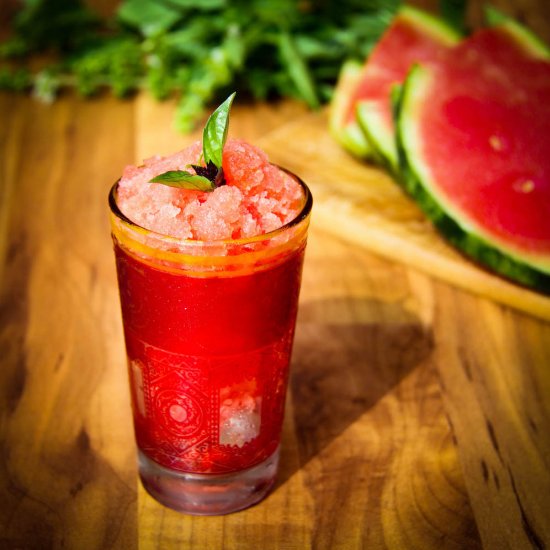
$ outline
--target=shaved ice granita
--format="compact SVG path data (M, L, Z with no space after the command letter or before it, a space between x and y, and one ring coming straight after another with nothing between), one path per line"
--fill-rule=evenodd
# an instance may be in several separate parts
M296 176L270 163L266 154L243 140L226 138L232 95L212 114L205 127L202 140L170 156L149 158L140 167L128 166L108 197L121 303L140 476L145 489L160 502L179 511L204 515L224 514L245 508L263 499L274 483L277 470L289 366L312 199L307 186Z

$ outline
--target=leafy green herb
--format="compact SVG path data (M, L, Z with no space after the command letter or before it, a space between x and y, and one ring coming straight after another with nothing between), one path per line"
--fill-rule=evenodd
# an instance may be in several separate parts
M440 0L439 7L443 20L452 28L463 35L466 30L466 18L467 0Z
M307 66L290 34L285 32L279 36L279 50L282 61L287 70L290 79L294 84L299 92L309 105L315 107L319 107L319 101L313 80Z
M207 165L211 162L219 169L222 167L222 160L223 148L227 139L229 120L229 112L236 93L234 91L212 114L209 118L205 126L203 133L203 150L204 160Z
M168 171L157 176L150 181L154 183L161 183L169 186L204 191L212 191L216 188L226 183L223 174L222 162L223 158L223 149L227 139L229 122L229 114L236 92L233 92L210 116L203 131L203 159L206 166L196 165L191 165L196 174L185 171Z
M150 181L153 183L161 183L173 187L191 189L202 191L211 191L214 187L212 182L208 178L185 171L168 171L155 177Z
M349 58L364 59L390 22L401 0L326 0L322 2L292 0L121 0L114 16L101 18L91 11L84 0L22 0L22 8L13 19L11 37L0 46L0 89L32 91L35 96L50 101L64 88L74 88L85 97L107 89L119 96L146 89L157 99L177 98L175 124L180 131L190 131L202 117L208 105L225 97L233 89L257 99L295 97L314 108L330 99L342 63ZM41 59L40 70L31 70L34 54ZM43 66L44 52L52 63Z

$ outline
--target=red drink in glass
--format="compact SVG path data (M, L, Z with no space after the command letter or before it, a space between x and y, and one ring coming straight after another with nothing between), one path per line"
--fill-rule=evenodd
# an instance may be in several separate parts
M131 222L117 206L117 185L113 187L109 198L129 371L135 432L140 462L140 474L145 487L159 501L175 509L196 514L221 514L244 508L263 498L273 484L276 473L290 358L295 325L303 260L312 201L308 188L300 181L304 193L303 206L296 218L279 229L263 235L235 240L205 241L180 240L147 230Z

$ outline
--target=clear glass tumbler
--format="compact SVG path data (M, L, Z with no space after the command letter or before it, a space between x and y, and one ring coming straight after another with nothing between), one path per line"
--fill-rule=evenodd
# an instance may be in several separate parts
M276 476L290 358L296 319L303 261L312 204L310 190L294 175L304 190L303 208L296 218L278 230L252 238L208 242L178 239L153 232L137 225L124 216L117 205L117 184L110 190L109 201L130 383L135 433L138 451L140 477L146 490L161 503L179 511L201 515L225 514L245 508L261 500L270 491Z

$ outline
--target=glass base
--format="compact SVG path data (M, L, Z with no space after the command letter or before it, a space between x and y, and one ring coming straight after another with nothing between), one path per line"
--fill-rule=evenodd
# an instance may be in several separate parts
M142 483L147 492L161 504L178 511L194 515L221 515L244 509L262 500L273 486L278 468L279 456L279 446L274 453L261 463L249 469L228 474L193 474L168 469L151 460L138 449L139 472Z

